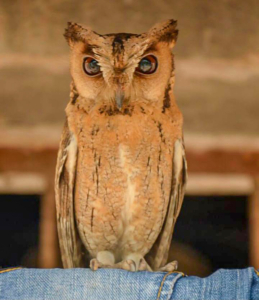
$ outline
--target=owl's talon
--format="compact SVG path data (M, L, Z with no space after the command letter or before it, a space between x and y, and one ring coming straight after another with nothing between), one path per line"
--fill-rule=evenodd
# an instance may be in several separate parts
M167 264L163 267L159 268L158 271L165 272L172 272L177 270L178 268L178 263L177 261L173 261Z
M90 265L91 270L95 271L98 270L99 267L101 267L101 263L95 258L93 258L92 260L91 258Z
M137 271L136 264L133 260L129 259L124 260L116 264L109 265L107 264L102 264L98 259L94 258L90 260L90 266L91 270L95 271L99 269L100 268L104 268L119 269L123 269L129 271L133 271L131 272Z
M91 259L90 264L90 266L91 270L95 271L99 269L100 268L116 268L115 265L104 264L99 261L98 259L95 258Z
M139 262L139 271L143 271L147 270L147 263L144 258L141 258Z
M135 270L136 272L136 265L134 261L130 259L126 259L125 262L124 260L122 264L123 268L123 269L134 272Z
M152 270L150 266L148 264L144 258L141 258L139 262L139 266L138 270L141 271L148 271L152 272Z

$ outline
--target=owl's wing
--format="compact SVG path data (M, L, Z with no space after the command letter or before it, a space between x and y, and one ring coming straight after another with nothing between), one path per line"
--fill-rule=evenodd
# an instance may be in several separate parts
M182 140L178 139L175 143L174 147L173 168L172 185L171 189L170 198L164 223L161 231L155 243L146 257L148 262L153 270L157 270L165 265L167 261L171 243L174 227L178 216L180 212L183 201L185 188L187 180L187 163L186 161L184 145Z
M57 216L57 223L61 255L64 268L83 267L82 256L82 245L76 228L74 208L74 192L75 178L77 159L77 144L74 135L69 130L68 124L66 120L61 138L57 161L55 183L55 192Z

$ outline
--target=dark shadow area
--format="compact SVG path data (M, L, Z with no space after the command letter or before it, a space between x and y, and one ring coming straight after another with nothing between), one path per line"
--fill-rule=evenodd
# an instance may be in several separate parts
M191 275L205 276L214 271L220 268L243 268L248 266L248 227L246 215L247 205L247 197L241 196L227 196L223 197L209 196L186 196L175 230L174 236L173 259L179 260L179 270ZM37 258L39 234L39 220L40 196L36 195L0 195L0 235L1 239L0 256L0 267L22 266L27 267L37 267Z
M0 237L1 241L0 254L0 267L24 266L29 267L36 267L38 242L39 236L39 218L40 196L36 195L0 195Z
M249 242L248 229L248 224L246 215L247 207L247 197L243 196L186 196L183 205L176 227L174 235L174 240L181 243L192 247L210 261L212 272L220 268L244 268L248 266L248 246Z

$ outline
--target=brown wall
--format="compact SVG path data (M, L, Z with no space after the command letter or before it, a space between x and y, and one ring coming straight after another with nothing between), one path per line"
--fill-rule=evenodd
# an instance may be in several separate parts
M180 33L176 48L176 85L175 90L178 102L185 116L185 127L187 131L211 133L234 133L257 134L259 127L257 119L259 88L257 83L259 78L259 6L257 0L221 0L217 1L191 0L168 1L164 0L126 0L122 1L106 0L85 1L77 0L47 0L43 1L15 0L0 0L0 80L2 88L0 90L0 125L14 125L56 123L62 123L64 107L68 99L69 88L68 47L63 37L64 28L69 20L83 23L102 33L125 31L130 32L144 32L156 22L170 18L178 19Z
M92 27L97 31L101 33L117 32L121 31L130 32L140 32L145 31L157 21L173 18L179 20L180 36L176 52L182 57L190 56L227 57L240 56L257 52L259 47L259 6L257 0L221 0L217 1L195 0L180 0L176 1L156 0L104 0L86 1L76 0L72 1L52 0L39 1L21 0L1 0L0 7L1 21L0 47L1 53L11 52L41 54L58 54L67 52L62 36L66 22L70 20L82 23Z

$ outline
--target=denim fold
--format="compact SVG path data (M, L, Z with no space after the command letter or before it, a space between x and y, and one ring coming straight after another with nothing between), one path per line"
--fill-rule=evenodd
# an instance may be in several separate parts
M116 300L172 300L170 299L199 300L239 300L246 299L259 300L259 274L254 268L238 269L221 269L206 278L201 278L194 276L187 276L180 272L172 272L168 273L160 272L130 272L122 270L106 269L101 269L94 271L87 269L40 269L12 268L14 269L0 270L0 299L7 300L36 300L40 299L49 300Z

